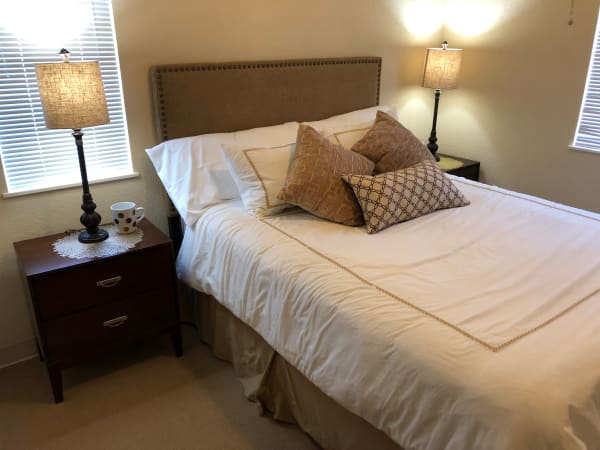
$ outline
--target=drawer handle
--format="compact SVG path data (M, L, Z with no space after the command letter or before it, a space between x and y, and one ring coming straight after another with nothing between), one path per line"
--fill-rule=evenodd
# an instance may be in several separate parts
M110 288L116 285L121 281L122 277L121 276L117 276L115 277L99 281L96 283L98 287Z
M103 326L110 327L117 327L123 325L127 319L127 315L123 315L103 322Z

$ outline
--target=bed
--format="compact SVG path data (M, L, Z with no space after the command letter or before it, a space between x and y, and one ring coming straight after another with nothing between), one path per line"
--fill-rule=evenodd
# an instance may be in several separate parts
M247 396L282 420L296 422L324 448L434 449L600 449L600 340L596 318L600 312L600 215L456 177L448 177L470 202L469 206L440 210L369 235L364 228L335 224L298 208L280 208L273 197L269 206L269 177L260 180L269 213L249 213L248 204L257 199L221 185L228 169L216 169L209 150L225 139L253 148L265 138L258 132L233 132L281 124L264 145L279 152L298 127L297 122L309 122L321 131L335 129L339 122L326 121L331 117L357 118L352 130L383 109L379 104L380 57L259 62L157 66L151 69L158 139L165 142L148 151L186 226L177 261L178 276L195 292L200 333L218 355L231 361L243 382ZM214 192L197 184L199 176L214 177ZM211 134L213 140L193 136ZM198 205L198 196L208 200Z

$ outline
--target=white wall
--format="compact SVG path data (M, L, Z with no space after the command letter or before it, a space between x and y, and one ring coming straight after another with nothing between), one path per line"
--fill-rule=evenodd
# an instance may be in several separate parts
M188 62L369 55L383 56L382 102L397 105L403 122L425 141L429 133L433 102L432 92L419 86L425 46L438 46L443 37L465 49L460 89L442 93L438 129L440 151L481 160L485 181L599 211L600 156L567 150L573 133L581 95L599 0L578 1L574 26L567 26L569 3L538 0L378 0L306 0L302 2L222 0L218 2L179 0L113 0L117 35L134 166L141 176L136 179L91 186L100 214L109 218L108 205L119 200L130 199L146 207L147 217L165 229L166 198L143 150L156 143L153 130L148 69L152 64ZM61 191L0 200L0 364L33 351L32 336L24 295L11 242L78 227L80 189L69 189ZM465 4L475 17L459 12L453 22L451 14Z

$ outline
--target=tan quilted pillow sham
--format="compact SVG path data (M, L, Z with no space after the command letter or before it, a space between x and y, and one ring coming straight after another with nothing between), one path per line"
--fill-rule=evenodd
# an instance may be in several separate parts
M426 160L435 161L435 159L427 148L416 136L388 114L378 110L375 122L365 136L353 145L351 150L363 155L375 163L375 173L383 173L402 169Z
M285 184L278 196L279 200L296 205L317 216L325 219L346 225L356 226L364 223L362 212L351 187L342 181L341 176L347 173L369 175L373 174L374 164L366 158L329 141L308 125L300 125L298 132L295 152Z
M426 161L407 168L374 176L354 175L346 175L341 178L351 185L362 209L369 234L375 233L394 224L409 220L442 209L464 206L470 203L447 176L432 162Z

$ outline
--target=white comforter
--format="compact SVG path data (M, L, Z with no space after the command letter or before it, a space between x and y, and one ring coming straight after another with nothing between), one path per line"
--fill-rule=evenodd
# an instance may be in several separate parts
M438 450L600 449L600 216L485 185L452 178L471 203L468 207L441 211L390 228L375 235L367 235L364 228L342 227L299 212L259 220L247 214L238 201L211 207L187 233L178 260L178 275L188 284L215 297L256 331L279 353L325 393L390 436L405 449Z

